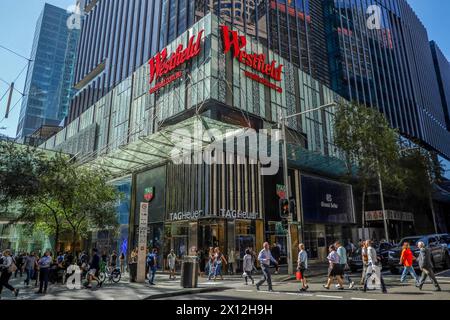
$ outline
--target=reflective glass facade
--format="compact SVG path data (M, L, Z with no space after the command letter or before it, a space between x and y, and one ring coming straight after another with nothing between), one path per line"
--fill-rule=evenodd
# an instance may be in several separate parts
M72 88L73 78L73 69L75 64L77 44L80 30L69 30L67 26L67 20L69 16L65 10L51 5L46 4L37 22L30 63L25 88L25 95L22 104L17 132L18 138L23 138L31 134L43 125L59 125L67 115L71 99L74 93Z
M327 39L329 51L329 61L332 83L332 88L348 99L376 107L386 115L392 127L398 128L401 133L408 137L416 138L450 158L450 134L446 129L444 114L439 96L439 89L428 39L427 31L409 5L405 0L326 0L324 9L327 28ZM377 5L381 10L378 28L367 28L367 12L370 5Z
M444 55L437 44L433 40L430 44L432 50L434 63L438 80L443 109L445 116L448 130L450 130L450 63Z

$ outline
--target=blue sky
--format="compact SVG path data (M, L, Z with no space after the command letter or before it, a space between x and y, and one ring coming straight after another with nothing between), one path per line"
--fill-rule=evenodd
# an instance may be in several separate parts
M31 52L31 48L34 36L34 31L36 22L45 2L64 8L66 8L75 3L75 0L2 0L0 3L0 45L10 48L27 57ZM450 29L450 0L408 0L428 30L430 39L436 40L439 45L446 56L450 61L450 39L449 35ZM9 82L13 81L26 64L26 61L0 49L0 78ZM12 112L9 119L3 120L0 124L0 128L6 127L6 130L0 130L0 132L15 137L20 107L20 103ZM0 101L0 121L3 119L5 111L7 98ZM23 91L25 76L25 72L16 83L16 89ZM0 80L0 98L6 91L8 86ZM13 104L20 99L20 94L15 93L13 99Z

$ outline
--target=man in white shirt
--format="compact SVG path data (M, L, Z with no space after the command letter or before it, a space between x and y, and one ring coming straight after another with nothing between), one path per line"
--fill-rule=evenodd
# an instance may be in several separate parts
M258 261L260 262L263 273L263 277L256 285L257 290L259 291L261 285L266 281L267 281L269 288L269 292L273 291L272 287L272 283L270 271L270 263L273 262L277 267L278 263L273 257L270 250L270 246L268 242L263 243L263 248L260 252L258 256Z

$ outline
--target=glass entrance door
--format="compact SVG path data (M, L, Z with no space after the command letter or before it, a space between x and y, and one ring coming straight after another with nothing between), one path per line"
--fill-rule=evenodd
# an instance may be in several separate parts
M199 245L199 249L204 252L208 252L210 247L219 247L222 253L226 253L225 228L225 221L217 220L200 220L199 223L198 233L199 235L198 239Z

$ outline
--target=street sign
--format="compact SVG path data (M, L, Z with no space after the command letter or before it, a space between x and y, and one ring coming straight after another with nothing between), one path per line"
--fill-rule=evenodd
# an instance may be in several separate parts
M146 276L145 274L146 270L146 262L147 244L148 222L148 218L149 204L144 202L140 203L140 212L139 221L140 223L137 231L138 233L138 255L137 278L137 282L144 283Z

